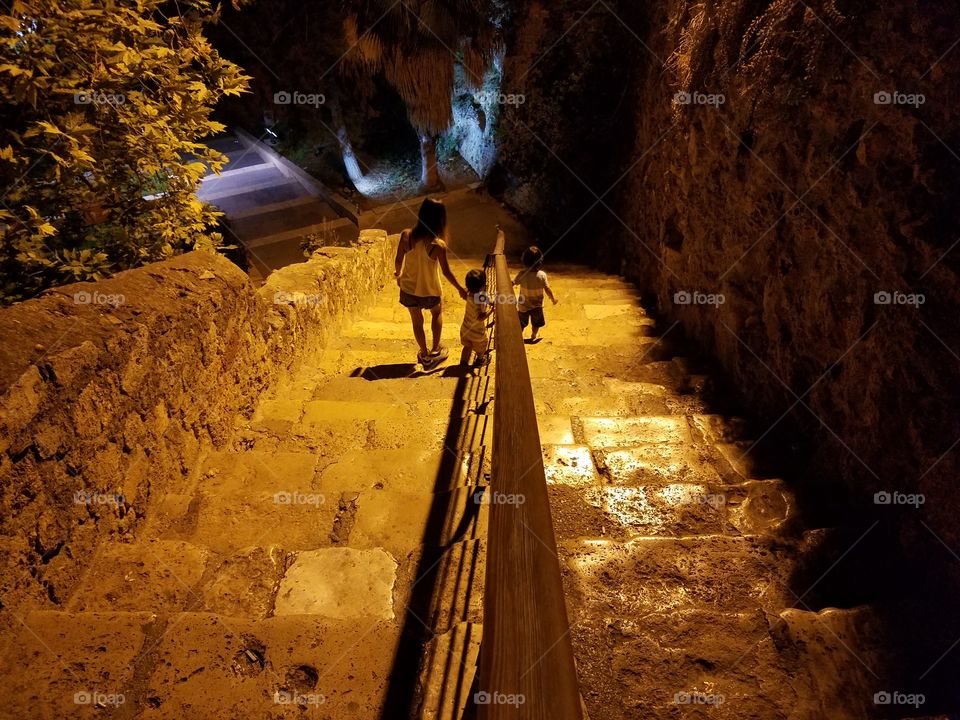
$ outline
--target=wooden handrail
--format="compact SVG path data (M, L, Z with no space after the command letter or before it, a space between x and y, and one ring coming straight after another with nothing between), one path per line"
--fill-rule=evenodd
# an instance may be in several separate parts
M491 258L496 280L495 317L496 366L491 494L479 683L475 699L480 720L583 720L583 716L548 497L535 407L525 349L504 250L505 235L499 227L496 248Z

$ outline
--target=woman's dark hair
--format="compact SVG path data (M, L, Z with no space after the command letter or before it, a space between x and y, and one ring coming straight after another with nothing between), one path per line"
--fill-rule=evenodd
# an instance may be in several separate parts
M522 256L522 261L525 267L530 268L539 267L543 262L544 257L542 251L536 246L531 246L525 250Z
M468 292L475 294L483 291L486 285L486 275L483 270L473 269L466 274L465 281L465 285Z
M442 201L428 197L424 199L419 209L417 223L411 233L411 240L414 242L425 239L446 238L447 218L446 208Z

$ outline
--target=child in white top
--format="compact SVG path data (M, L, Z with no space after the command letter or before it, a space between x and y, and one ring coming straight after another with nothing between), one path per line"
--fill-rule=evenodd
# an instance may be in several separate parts
M522 259L525 269L518 274L512 283L516 286L520 286L520 295L518 299L518 312L522 331L526 328L528 322L532 327L530 343L535 343L539 340L538 335L540 328L544 327L546 323L543 312L544 295L550 298L555 306L558 302L551 289L547 275L542 269L544 256L541 250L536 246L531 246L522 254Z
M486 285L486 274L481 270L475 269L468 272L465 279L465 285L468 292L465 305L464 317L461 327L460 336L463 347L461 355L460 364L465 365L469 363L471 353L476 353L476 361L478 365L485 363L488 359L488 346L489 342L486 329L486 319L489 315L491 310L488 298L485 291Z

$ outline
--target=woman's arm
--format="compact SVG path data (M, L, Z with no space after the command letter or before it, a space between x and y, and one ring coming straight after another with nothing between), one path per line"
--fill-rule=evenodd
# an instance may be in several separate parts
M407 251L407 244L408 233L407 231L403 231L400 236L395 257L395 278L399 279L402 268L404 257Z
M446 244L438 240L437 243L437 258L440 264L441 271L446 279L455 287L462 298L466 300L469 295L468 291L462 286L450 268L447 256L447 249Z

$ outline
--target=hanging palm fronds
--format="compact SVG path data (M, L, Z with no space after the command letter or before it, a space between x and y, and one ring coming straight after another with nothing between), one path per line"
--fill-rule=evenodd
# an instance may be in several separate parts
M492 18L494 14L491 0L405 0L391 4L390 0L356 0L349 3L349 11L343 26L344 38L349 49L343 62L344 72L372 75L382 72L406 103L411 123L419 132L434 135L446 130L452 121L452 97L455 79L454 64L460 62L471 85L478 88L494 54L498 40Z
M435 135L447 130L452 120L452 92L454 85L454 65L449 52L440 48L425 48L412 55L395 47L392 59L386 64L385 71L387 79L397 90L407 106L411 122L420 132Z

